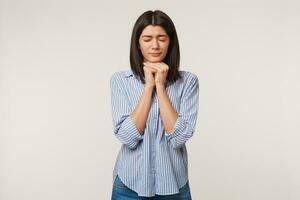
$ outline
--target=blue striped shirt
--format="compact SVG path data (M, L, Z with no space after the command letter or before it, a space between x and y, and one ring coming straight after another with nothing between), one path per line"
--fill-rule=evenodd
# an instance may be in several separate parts
M171 133L166 134L160 115L156 91L153 90L151 107L149 111L144 134L140 134L135 124L130 115L138 103L144 89L144 85L133 73L131 69L113 73L110 79L111 95L111 106L114 134L122 145L118 153L115 165L113 171L113 182L118 174L124 184L141 196L149 197L157 195L169 195L178 193L180 188L184 186L188 180L188 159L186 145L186 141L191 138L194 132L197 119L199 100L199 84L197 76L194 73L186 71L179 71L183 78L178 80L175 83L166 85L166 91L172 105L178 114L175 124Z

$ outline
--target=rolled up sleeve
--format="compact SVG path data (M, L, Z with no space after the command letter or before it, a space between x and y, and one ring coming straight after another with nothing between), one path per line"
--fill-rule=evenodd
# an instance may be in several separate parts
M171 133L166 133L165 131L165 135L167 139L174 148L179 148L183 146L186 142L186 141L192 137L195 131L195 128L198 114L199 104L199 83L197 75L193 75L191 79L187 84L186 88L183 93L182 99L180 103L180 109L179 109L177 118L175 124Z
M124 92L119 85L120 77L117 73L116 73L111 76L110 82L111 94L111 109L113 124L113 131L115 135L119 140L121 143L127 146L131 149L132 149L136 148L139 143L139 141L143 139L143 135L139 133L139 132L134 122L130 116L131 110L129 104L128 106L129 101L126 97Z

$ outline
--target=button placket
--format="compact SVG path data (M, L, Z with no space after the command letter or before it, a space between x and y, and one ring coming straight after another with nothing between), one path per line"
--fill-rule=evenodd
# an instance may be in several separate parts
M157 127L159 111L157 96L156 91L154 91L153 96L153 110L154 108L153 117L153 121L155 126L154 127L156 128L152 131L157 131ZM152 166L152 173L154 176L155 177L156 172L155 167L156 169L156 154L155 145L151 148L153 148L151 152L152 156L151 155L153 163Z

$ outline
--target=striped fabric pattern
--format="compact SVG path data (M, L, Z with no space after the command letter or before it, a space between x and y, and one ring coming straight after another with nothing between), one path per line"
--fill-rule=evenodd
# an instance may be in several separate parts
M110 79L111 97L111 109L113 125L113 132L116 137L121 143L121 147L118 153L113 171L113 182L118 174L123 183L132 190L138 193L139 196L149 197L157 195L169 195L178 193L180 188L184 186L188 180L188 159L186 143L193 135L196 125L199 103L199 83L197 75L191 72L181 70L182 79L177 80L175 83L166 85L166 91L173 107L177 111L178 115L174 128L169 135L165 132L162 120L160 116L157 92L153 89L151 107L149 111L145 129L143 134L140 134L134 123L130 115L138 103L144 89L144 85L135 75L131 69L113 73Z

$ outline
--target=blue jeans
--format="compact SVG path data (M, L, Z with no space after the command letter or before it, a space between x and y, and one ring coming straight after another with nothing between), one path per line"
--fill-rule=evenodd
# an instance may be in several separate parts
M189 182L187 182L181 189L180 187L179 193L172 195L156 195L152 197L144 197L138 196L138 194L132 190L127 187L120 179L118 175L117 175L115 180L113 184L113 188L111 200L148 200L146 199L153 200L191 200L191 195L189 186Z

